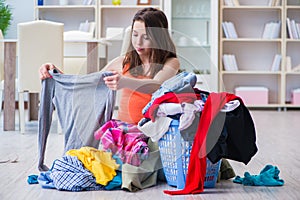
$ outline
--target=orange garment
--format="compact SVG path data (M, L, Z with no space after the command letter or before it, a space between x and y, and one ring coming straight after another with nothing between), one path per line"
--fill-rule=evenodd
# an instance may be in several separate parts
M135 91L127 88L123 88L122 91L120 98L119 108L118 115L118 119L125 122L133 124L138 124L138 123L143 117L142 110L151 99L152 94L146 94L138 92ZM128 77L135 78L128 72L129 65L126 65L123 70L123 75L127 76ZM145 76L139 76L136 78L143 79L149 79L149 77Z

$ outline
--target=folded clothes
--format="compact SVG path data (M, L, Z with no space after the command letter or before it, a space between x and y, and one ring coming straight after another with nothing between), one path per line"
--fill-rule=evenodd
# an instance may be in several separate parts
M285 182L281 179L279 177L280 170L275 166L270 165L266 165L260 173L259 175L250 175L249 171L244 173L244 178L241 177L237 175L233 181L235 183L241 184L249 186L282 186L284 183Z

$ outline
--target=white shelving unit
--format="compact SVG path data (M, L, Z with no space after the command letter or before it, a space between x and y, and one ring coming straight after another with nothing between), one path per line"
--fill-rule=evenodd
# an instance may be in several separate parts
M42 5L38 5L38 0L35 0L35 20L41 19L59 22L64 23L65 31L79 30L80 23L84 23L86 21L95 22L97 27L97 4L93 0L92 5L83 5L83 0L68 0L66 5L61 5L59 0L44 0ZM95 30L94 38L97 36L97 30Z
M291 70L287 69L290 68L286 66L284 75L285 75L284 83L285 85L285 90L284 97L286 102L286 107L295 107L296 105L291 104L291 94L293 89L300 88L300 58L299 54L300 50L300 39L292 39L290 38L288 32L285 39L286 57L290 57L291 59ZM300 1L296 0L285 0L286 4L285 5L285 18L288 18L292 20L295 20L295 22L300 23ZM298 68L298 70L294 69ZM297 106L300 107L300 105Z
M137 0L129 0L125 1L125 0L121 1L121 5L113 5L111 0L98 0L98 20L99 24L98 29L98 38L105 38L110 37L106 35L107 28L121 28L125 31L127 27L131 26L133 17L136 12L142 8L151 6L162 10L163 8L162 0L152 0L150 5L137 5ZM108 47L108 53L107 57L108 61L120 55L120 51L122 44L122 40L119 39L115 40L111 40L109 41L112 45Z
M222 0L220 7L220 23L219 27L220 35L219 43L220 47L219 56L219 90L234 93L235 88L241 86L251 86L255 87L259 86L268 88L268 103L261 105L246 105L250 107L286 107L286 89L287 85L285 81L287 76L285 68L286 54L286 9L285 0L280 0L277 5L268 5L270 0L239 0L239 5L226 5L224 0ZM280 22L280 28L275 38L270 37L264 38L263 34L265 30L266 24L273 22ZM233 54L236 59L238 70L234 71L225 70L223 59L223 54ZM233 22L238 38L226 38L222 26L222 22ZM282 58L278 70L272 70L273 59L277 53Z
M98 34L98 30L97 28L99 24L97 14L98 16L98 5L97 0L90 1L90 5L85 5L83 0L43 0L43 5L39 5L38 0L34 0L35 4L35 20L47 20L52 21L59 22L64 24L64 29L65 33L69 33L73 31L80 31L80 23L92 22L95 24L95 28L93 32L90 33L89 39L95 38L97 39ZM85 43L74 43L66 42L64 48L64 64L63 68L66 73L86 73L86 58L87 48ZM102 52L105 52L104 47L100 46L101 52L99 58L107 56ZM68 39L68 37L65 38Z
M233 22L238 38L226 38L222 24L219 25L220 34L219 69L219 90L234 93L235 88L241 86L260 86L269 88L269 103L261 105L247 105L251 107L286 107L291 106L296 107L300 106L289 104L290 98L290 89L300 87L300 72L286 72L286 56L291 56L294 65L300 64L299 56L300 46L300 40L292 40L287 38L286 27L286 21L287 15L299 21L300 17L300 12L299 1L280 0L278 5L272 6L268 5L269 0L239 0L239 5L231 6L226 5L224 0L222 0L220 7L220 22ZM266 39L262 37L266 24L272 22L280 22L279 36L271 39ZM226 71L222 60L224 54L231 54L235 55L238 68L238 71ZM282 57L279 68L276 72L272 70L272 64L276 53Z
M188 71L192 71L196 70L202 74L200 74L197 87L205 90L214 91L218 91L218 80L217 73L218 69L217 65L218 51L218 18L213 16L218 16L218 1L202 0L164 0L164 10L168 18L172 35L177 49L177 53L180 60L181 69Z
M107 28L111 27L124 29L131 25L134 14L140 9L144 7L155 7L161 9L163 5L162 0L152 0L150 5L137 5L137 0L123 0L120 5L113 5L111 0L92 0L90 5L84 5L85 0L64 0L63 5L60 0L43 0L43 5L38 5L38 0L35 0L35 19L42 19L64 23L65 31L79 30L80 23L89 22L95 22L94 38L97 39L107 38L106 32ZM72 43L65 44L65 64L70 62L72 66L75 63L80 63L78 67L84 67L85 63L86 49L86 44ZM117 40L110 40L111 45L107 47L100 45L99 50L100 68L104 66L106 62L120 55L120 51L122 43L122 38ZM102 57L103 62L100 61Z
M148 6L154 7L160 9L162 9L162 0L152 0L150 5L137 5L137 1L133 0L121 1L121 5L116 6L112 5L112 1L110 0L99 0L99 7L98 14L99 12L98 19L99 23L98 30L99 34L98 37L101 38L106 37L106 29L109 27L120 27L125 28L131 25L132 23L132 19L134 15L136 12L144 7L150 7Z

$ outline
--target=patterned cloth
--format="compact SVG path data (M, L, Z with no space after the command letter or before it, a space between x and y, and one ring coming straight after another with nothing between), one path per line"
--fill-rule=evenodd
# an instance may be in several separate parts
M95 190L100 190L104 187L101 185L96 183L96 181L91 172L84 168L83 164L79 161L77 157L73 156L63 156L62 158L54 161L52 167L49 171L40 173L38 180L40 184L41 184L43 188L55 188L59 190L75 191L79 191L88 190L88 191Z
M107 122L94 133L95 140L100 140L104 150L110 151L121 159L123 163L127 163L135 166L139 166L143 160L147 158L149 149L147 143L148 138L138 129L136 125L131 124L118 120L113 119Z

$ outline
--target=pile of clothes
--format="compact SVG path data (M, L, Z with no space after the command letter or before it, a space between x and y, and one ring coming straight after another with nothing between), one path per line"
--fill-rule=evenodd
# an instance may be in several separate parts
M107 74L97 73L85 76L78 81L78 77L52 73L54 79L46 79L43 84L40 114L43 118L39 122L39 168L42 172L38 178L43 188L55 188L61 190L79 191L84 190L119 189L125 189L131 191L135 191L156 185L158 177L163 176L159 150L157 143L162 136L167 131L172 120L177 118L180 122L179 128L184 139L193 142L185 189L177 191L164 191L168 194L191 194L203 192L203 188L206 169L206 157L214 164L224 157L247 164L257 151L255 127L251 115L241 99L233 94L225 93L216 93L199 90L195 86L197 79L194 73L183 72L164 82L158 90L152 95L152 99L143 110L143 116L138 125L133 125L117 120L111 119L115 95L106 88L102 78ZM59 117L62 121L62 129L68 130L65 140L65 154L61 159L57 159L49 170L44 164L45 147L51 122L51 116L54 108L58 110ZM65 112L67 101L65 97L71 90L73 96L82 95L83 90L92 92L92 96L101 94L101 96L92 97L97 99L96 107L92 104L88 109L79 101L70 105L70 112ZM82 108L91 113L80 116ZM90 125L88 131L84 132L84 125ZM95 108L99 109L100 114L95 113ZM104 91L108 98L102 98ZM79 121L84 117L84 123ZM88 90L82 88L89 86ZM89 119L92 115L93 119Z

